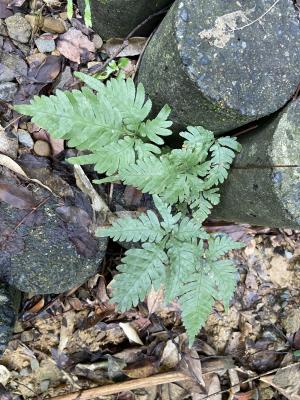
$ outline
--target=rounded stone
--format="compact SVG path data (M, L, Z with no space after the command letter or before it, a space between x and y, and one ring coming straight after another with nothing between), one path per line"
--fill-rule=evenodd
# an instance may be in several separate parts
M45 141L41 140L37 140L34 145L34 151L37 155L42 156L43 156L47 157L51 155L51 147L49 143Z
M81 285L90 277L97 272L106 250L107 240L95 238L93 232L93 214L88 198L74 188L74 196L67 199L58 198L38 185L29 185L30 191L24 198L23 192L19 193L15 182L1 177L1 183L10 184L10 188L6 187L15 197L10 196L9 199L13 199L14 206L8 202L0 201L0 279L22 291L35 294L60 293ZM22 194L26 205L29 201L29 209L24 209L24 202L21 202L22 208L18 199ZM32 202L38 207L34 210L32 208Z
M18 13L15 14L5 19L7 30L9 35L11 39L18 41L16 42L25 43L23 44L28 43L31 36L31 32L32 32L31 26L28 21L24 18L22 14Z
M250 0L246 2L215 0L208 2L204 0L177 0L151 40L142 58L138 76L138 81L143 83L155 106L159 108L168 103L173 110L171 117L179 127L190 125L201 125L217 133L225 132L275 112L286 104L296 90L299 82L300 62L300 25L292 0L282 0L276 3L272 0Z
M93 28L103 39L108 39L114 37L119 37L124 38L139 24L152 14L162 9L169 4L172 3L172 0L90 0ZM147 35L159 20L157 18L152 20L146 25L141 28L135 35ZM80 0L79 4L81 12L84 16L84 0Z
M13 101L18 90L18 86L16 83L12 82L2 82L4 83L0 83L0 101L9 102Z
M229 176L221 188L221 203L212 211L212 218L230 221L246 223L254 225L283 228L300 229L300 103L300 98L288 106L275 118L258 129L240 136L239 140L242 146L242 152L238 154L230 171Z

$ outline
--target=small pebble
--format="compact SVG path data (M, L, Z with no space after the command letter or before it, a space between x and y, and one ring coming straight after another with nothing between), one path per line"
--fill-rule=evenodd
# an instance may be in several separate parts
M45 33L35 40L35 43L40 53L50 53L54 51L55 49L55 42L52 34Z
M21 333L21 341L25 343L26 342L32 342L34 338L34 337L31 331L25 331Z
M17 132L18 139L20 144L21 144L26 147L31 148L33 148L34 144L33 140L30 134L26 131L22 129L19 129Z
M101 49L103 45L103 41L101 37L99 36L101 35L95 34L93 38L93 42L96 50L97 50Z
M0 383L5 387L8 382L8 381L10 378L11 374L9 370L3 365L0 365Z
M12 82L5 82L0 84L0 101L8 102L13 101L18 89L18 87L16 83Z
M45 156L46 157L50 156L51 152L51 148L48 142L43 141L41 140L37 140L34 145L34 151L37 155L41 156Z
M9 35L11 39L15 40L21 43L28 43L31 36L32 29L29 23L20 13L17 13L5 19L7 30Z

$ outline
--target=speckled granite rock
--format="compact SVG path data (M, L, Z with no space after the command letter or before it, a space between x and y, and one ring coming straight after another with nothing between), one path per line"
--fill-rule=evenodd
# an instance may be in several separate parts
M20 304L21 297L21 293L17 290L4 283L0 283L0 354L3 353L12 334L14 325L17 318L18 309Z
M170 4L174 0L90 0L92 14L93 28L104 40L112 37L124 37L140 23L152 14ZM146 25L136 34L145 35L149 33L153 27L153 25L157 20L157 19ZM84 6L84 0L79 0L80 8L83 14Z
M279 116L255 131L241 135L239 140L242 145L242 151L237 156L233 166L230 171L229 177L222 187L220 205L213 210L212 217L225 220L272 227L300 229L300 100L293 102L282 111Z
M158 109L167 102L173 110L172 117L179 127L189 124L200 125L217 133L225 132L272 113L284 106L294 93L299 82L300 62L300 27L298 17L291 0L282 0L274 4L274 0L250 0L243 2L216 0L211 1L195 0L177 0L151 40L142 58L138 76L138 80L144 84L147 92Z

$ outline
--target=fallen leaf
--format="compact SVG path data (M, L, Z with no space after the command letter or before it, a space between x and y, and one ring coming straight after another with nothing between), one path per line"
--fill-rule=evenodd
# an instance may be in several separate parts
M300 400L300 363L295 363L297 364L290 365L284 368L278 370L275 375L266 376L260 378L260 380L272 386L282 394L289 400Z
M32 62L28 72L28 78L32 81L36 83L50 83L54 81L60 73L61 69L62 57L59 56L49 55L41 62L38 61Z
M17 158L18 142L17 138L10 138L5 132L4 128L0 125L0 153L2 153L12 158Z
M133 37L128 40L128 45L116 56L119 57L124 57L140 55L144 48L147 41L147 37ZM124 40L120 38L112 38L108 40L107 40L105 44L103 45L102 50L107 53L110 57L114 55L124 43Z
M192 400L199 400L206 399L208 396L210 400L222 400L221 386L219 378L217 374L211 374L205 383L206 389L205 393L192 393Z
M152 287L147 297L147 306L149 314L150 315L154 313L163 307L164 297L164 293L163 288L161 288L158 290L156 290Z
M74 28L71 28L65 33L60 36L57 44L57 48L62 55L68 59L79 64L85 60L89 60L89 52L94 53L95 51L95 47L93 43L86 37L88 36L83 35L81 31Z
M45 304L45 299L43 295L40 300L29 309L28 312L33 313L38 313L43 308Z
M181 359L181 355L179 354L178 345L171 340L168 340L164 348L161 358L160 363L162 368L166 370L170 370L176 368Z
M58 349L59 352L62 353L66 346L73 333L75 322L75 312L72 310L65 313L62 322L60 332L60 339Z
M81 191L89 196L91 200L92 204L93 210L97 212L109 213L110 211L108 207L104 201L96 191L86 175L83 170L79 165L74 165L74 173L76 181L76 184Z
M144 359L131 364L122 370L127 376L133 379L144 378L155 374L159 372L159 371L156 364L153 359L144 358Z
M0 183L0 200L5 202L13 207L20 209L31 209L35 208L37 204L36 200L32 194L27 188L8 183Z
M140 338L137 332L132 326L130 323L119 323L119 325L129 340L130 341L138 344L143 345L143 343Z

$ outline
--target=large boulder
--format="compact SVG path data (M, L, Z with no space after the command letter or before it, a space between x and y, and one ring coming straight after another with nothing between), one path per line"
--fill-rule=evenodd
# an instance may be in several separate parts
M69 289L79 286L98 271L105 253L107 241L95 238L94 233L95 220L89 199L75 187L67 186L67 197L56 196L39 185L33 183L25 187L12 177L1 173L0 180L0 279L5 282L22 291L36 294L53 293L61 293Z
M171 116L179 128L188 125L201 125L217 133L226 132L274 112L284 106L296 90L299 82L300 62L300 28L298 16L291 0L282 0L276 3L272 0L250 0L244 2L217 0L208 1L200 0L177 0L174 4L149 43L142 58L137 81L142 82L157 109L167 103L173 111Z
M238 154L232 167L228 179L221 188L221 203L213 210L212 217L223 220L247 223L264 226L272 227L300 229L300 99L285 108L278 116L255 131L241 135L239 140L242 146L242 152Z

